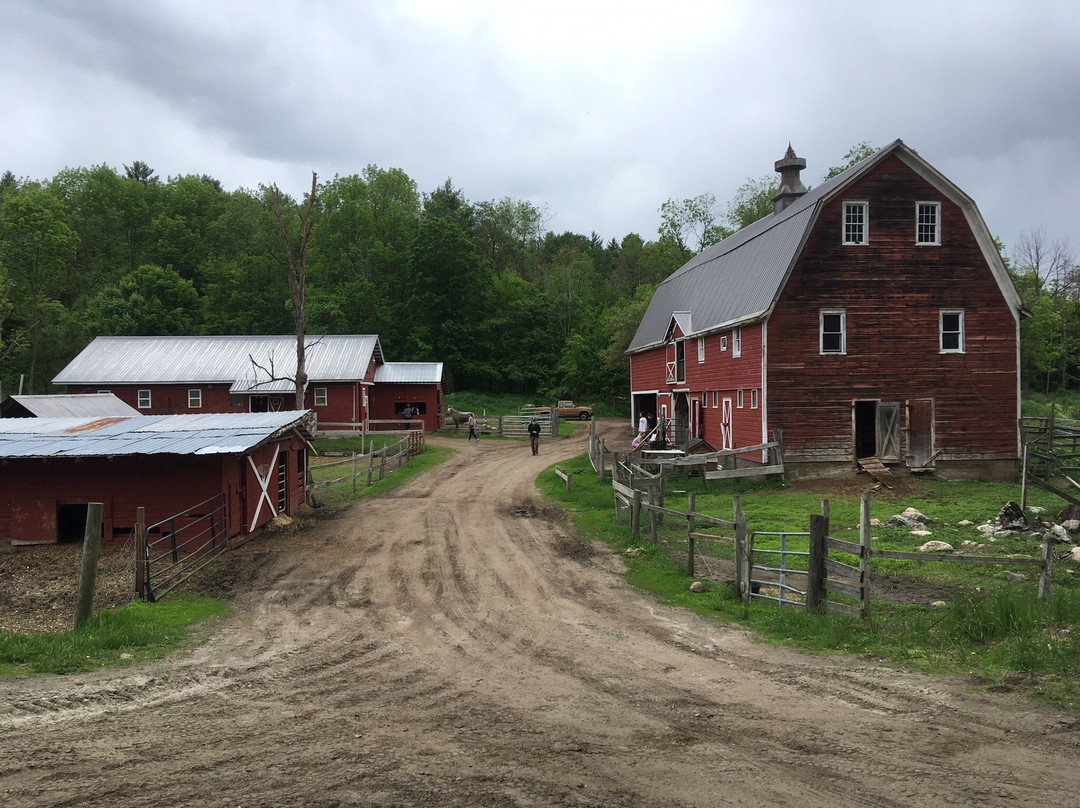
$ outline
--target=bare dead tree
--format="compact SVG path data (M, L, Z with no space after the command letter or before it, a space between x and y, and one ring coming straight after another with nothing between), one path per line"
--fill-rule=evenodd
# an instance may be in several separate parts
M315 203L317 184L317 174L313 171L311 190L305 206L297 211L300 221L300 228L297 248L295 252L290 241L282 209L281 194L276 184L271 186L270 193L282 243L284 248L296 337L296 368L294 377L296 401L296 409L304 409L306 388L308 379L306 371L306 339L307 325L305 308L306 300L306 271L307 249L312 236L312 215Z
M1052 297L1068 285L1070 272L1077 266L1068 242L1060 240L1049 241L1043 228L1022 232L1013 251L1012 262L1015 269L1022 272L1029 271L1036 276L1040 292L1045 291Z

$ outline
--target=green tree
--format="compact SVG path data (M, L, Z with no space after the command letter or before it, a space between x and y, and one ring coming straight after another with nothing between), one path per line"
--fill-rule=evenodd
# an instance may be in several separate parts
M874 154L878 150L867 141L861 141L850 148L843 158L843 162L839 165L830 167L824 179L827 180L832 178L858 163Z
M658 231L661 240L668 240L679 248L683 256L684 260L727 237L731 231L720 224L715 195L709 193L705 193L696 197L682 200L669 199L661 205L659 212L661 216L661 224Z
M731 233L735 232L773 213L775 209L774 199L779 191L779 185L775 176L764 176L757 178L748 178L736 191L734 196L727 206L724 220Z
M87 324L92 334L105 335L177 336L197 333L201 313L201 302L192 282L183 278L170 267L164 268L154 265L144 265L121 278L117 284L105 288L89 301L87 308Z

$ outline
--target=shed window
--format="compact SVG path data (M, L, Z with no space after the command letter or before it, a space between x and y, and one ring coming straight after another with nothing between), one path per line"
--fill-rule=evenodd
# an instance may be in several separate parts
M245 407L245 397L241 394L237 394L233 393L235 394L231 394L231 405L234 407Z
M188 408L201 408L202 404L201 389L196 388L188 390Z
M758 388L753 388L755 389L751 389L751 409L757 409L759 405L758 400Z
M720 337L720 348L721 352L726 352L728 349L728 337L725 335Z
M820 311L820 320L819 350L821 354L829 353L846 354L846 319L844 311Z
M137 407L140 409L149 409L151 406L151 391L148 389L139 389L137 396Z
M843 245L859 245L868 243L868 203L864 201L845 202L843 208Z
M704 363L705 361L705 340L702 336L697 339L697 360L699 364Z
M714 409L719 407L718 400L718 391L713 390L712 393L712 406Z
M918 202L916 214L917 218L916 235L916 245L940 245L941 241L939 224L940 214L940 202Z
M732 335L732 349L733 357L741 357L741 328L733 328Z
M736 406L740 409L744 407L744 391L740 388L737 392L737 402Z
M317 407L323 407L327 406L327 387L316 387L314 390L314 405Z
M965 353L964 321L964 312L960 310L942 310L939 315L940 353Z

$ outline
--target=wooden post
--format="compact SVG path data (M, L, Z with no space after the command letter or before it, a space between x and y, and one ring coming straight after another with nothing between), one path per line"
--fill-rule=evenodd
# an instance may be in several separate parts
M1053 456L1054 450L1054 440L1056 413L1056 402L1052 402L1048 428L1047 445L1047 451L1048 455ZM1044 481L1048 483L1051 481L1053 461L1047 460L1044 466Z
M1045 602L1049 597L1050 593L1051 575L1053 556L1052 546L1053 542L1049 539L1044 542L1042 556L1043 565L1042 565L1038 587L1038 597Z
M374 463L374 453L373 451L369 453L369 466L367 476L367 485L369 488L372 484L372 480Z
M354 495L357 491L357 453L354 451L352 455L352 487Z
M1022 511L1026 511L1026 499L1027 481L1029 465L1029 457L1030 447L1025 438L1023 447L1022 462L1021 500L1020 504Z
M630 518L632 534L635 538L640 538L640 518L642 499L640 490L634 489L632 505Z
M96 579L96 571L100 545L103 510L103 503L88 503L84 537L74 625L78 629L89 617L92 610Z
M566 480L566 493L571 495L572 491L572 472L567 473Z
M135 597L141 599L145 598L146 590L145 580L146 572L146 542L145 507L139 506L137 512L135 530L135 568L134 572L135 584Z
M649 523L651 540L654 545L658 543L658 518L659 514L655 510L649 509Z
M695 573L695 539L694 535L695 529L695 494L691 492L688 496L687 523L688 547L688 553L687 572L688 576L693 577Z
M820 515L810 515L810 534L807 585L805 605L808 610L814 610L818 609L823 599L823 586L825 538L827 530L827 521L825 517Z
M736 586L739 595L745 604L749 604L752 596L751 569L749 546L749 539L745 519L740 513L735 525L736 569Z
M605 460L606 446L605 439L601 438L599 444L600 448L599 469L599 475L602 479L605 474L605 470L604 466Z
M869 619L870 607L871 574L870 555L870 493L863 493L860 508L860 559L859 563L860 595L860 618Z

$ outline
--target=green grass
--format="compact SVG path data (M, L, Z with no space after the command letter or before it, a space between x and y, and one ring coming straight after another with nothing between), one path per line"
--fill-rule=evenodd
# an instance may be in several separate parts
M176 595L161 603L133 602L121 608L95 612L80 628L58 634L18 635L0 632L0 675L15 675L33 673L53 673L66 674L123 665L141 660L159 658L194 641L199 625L229 613L229 604L217 600L189 595Z
M351 479L318 490L316 494L320 502L325 503L351 501L362 497L376 495L396 488L430 468L444 462L454 450L426 445L424 452L398 468L395 461L390 464L391 471L382 479L370 486L366 486L367 457L358 463L357 472L366 476L357 480L356 493L353 493L353 484ZM323 468L313 463L309 468L315 483L352 474L351 464L345 463L327 468ZM347 447L354 437L331 439L323 439L323 452L353 451Z
M949 602L943 607L874 599L869 620L811 612L762 600L744 606L728 583L710 582L703 593L690 593L686 571L643 538L633 539L628 525L616 522L610 480L598 481L585 454L558 465L574 475L572 494L566 495L565 483L548 468L536 482L543 494L563 505L586 540L602 540L624 553L628 580L665 603L690 609L714 619L739 623L755 631L763 640L796 646L813 652L867 655L921 670L968 676L973 684L1018 692L1080 712L1080 569L1067 562L1054 565L1050 599L1045 604L1036 599L1036 574L1031 567L1014 569L1027 575L1028 581L1009 582L999 566L884 560L874 560L872 577L888 576L947 593ZM1019 500L1019 486L984 482L947 482L923 479L916 494L897 502L871 497L871 516L882 521L912 505L931 518L931 537L914 537L907 528L886 526L873 528L873 548L912 552L928 538L944 540L956 547L965 539L985 544L979 555L1038 557L1042 545L1028 537L986 541L974 526L993 519L1008 500ZM822 498L770 480L710 481L707 491L699 479L687 479L669 484L664 505L677 511L686 507L688 493L695 492L695 510L727 520L732 519L732 497L738 495L751 532L808 532L810 515L820 512ZM830 497L830 536L858 541L859 497ZM1050 493L1029 491L1029 504L1041 505L1052 515L1064 505ZM668 518L668 535L685 540L685 522ZM799 539L792 538L787 546L799 549Z
M1049 417L1052 408L1057 417L1080 420L1080 392L1070 391L1068 392L1058 392L1048 395L1040 393L1028 393L1022 403L1022 415L1030 417Z

